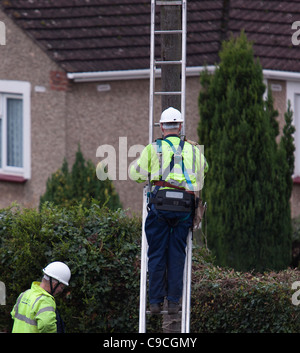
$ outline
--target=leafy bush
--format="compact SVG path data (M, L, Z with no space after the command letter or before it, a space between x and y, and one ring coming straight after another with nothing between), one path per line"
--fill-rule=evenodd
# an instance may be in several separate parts
M0 210L0 280L6 284L7 294L7 306L0 306L0 332L11 330L12 323L10 312L19 294L30 287L32 281L41 279L43 267L53 260L64 261L70 266L72 273L70 285L56 300L68 332L138 332L140 253L140 243L141 223L140 219L128 218L123 210L112 211L94 202L89 210L80 205L64 208L45 203L40 212L34 209L21 209L15 205L9 208ZM194 248L194 255L192 285L191 332L300 332L300 316L299 309L291 303L292 292L290 283L299 280L299 272L295 270L258 274L238 272L230 269L223 269L212 264L212 256L206 252L204 248ZM146 330L160 332L161 316L150 319Z
M192 303L191 322L192 332L219 333L293 333L299 332L300 328L300 309L291 303L292 295L296 292L291 290L291 284L295 281L299 280L299 271L290 269L278 272L270 272L262 274L255 274L247 272L238 272L231 269L225 269L209 264L197 263L194 268Z
M113 212L94 203L89 210L80 206L63 208L44 203L40 213L33 209L25 209L21 211L18 207L13 207L0 211L0 280L6 284L7 290L7 306L0 308L5 314L0 322L0 331L11 329L12 321L9 314L19 294L30 287L32 281L41 279L42 274L41 270L50 262L55 260L67 262L72 272L70 286L64 292L63 296L57 299L58 307L65 322L69 332L136 332L138 324L139 264L138 256L140 249L139 242L141 230L140 220L133 218L128 218L122 210Z
M86 207L90 207L92 199L96 199L103 205L105 205L111 209L115 210L122 207L117 193L111 180L100 181L96 175L96 169L93 163L89 160L86 162L83 156L79 145L74 164L70 173L66 159L64 159L61 169L59 169L48 178L45 194L40 197L40 206L47 201L52 202L57 205L66 206L70 206L79 203Z

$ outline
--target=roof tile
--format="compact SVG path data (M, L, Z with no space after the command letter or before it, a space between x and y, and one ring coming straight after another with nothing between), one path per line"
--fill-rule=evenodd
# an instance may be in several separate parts
M9 16L42 47L52 59L59 63L67 72L119 70L140 69L149 68L150 26L150 0L82 0L0 0L0 4L5 13ZM254 44L255 55L259 57L264 68L280 70L300 71L299 57L300 53L299 47L292 45L291 38L294 31L290 28L293 22L300 19L300 2L287 0L283 1L265 0L232 0L225 2L221 0L208 1L188 0L187 66L213 65L219 61L218 53L221 47L221 41L232 34L237 36L243 28L248 37ZM224 4L228 4L229 8L223 8ZM159 14L157 14L156 20L159 21Z

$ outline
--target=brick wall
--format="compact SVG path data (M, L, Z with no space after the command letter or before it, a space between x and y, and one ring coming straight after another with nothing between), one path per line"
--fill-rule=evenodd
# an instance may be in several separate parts
M67 91L69 87L69 81L65 72L61 71L56 71L52 70L51 72L50 70L50 86L51 90L60 91Z

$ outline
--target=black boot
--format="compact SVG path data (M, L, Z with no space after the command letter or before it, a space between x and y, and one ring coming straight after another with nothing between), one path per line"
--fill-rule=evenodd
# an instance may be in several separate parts
M168 314L178 314L179 310L179 303L172 302L168 302Z
M160 303L153 303L155 304L150 304L150 310L152 314L159 314L161 310L161 308Z

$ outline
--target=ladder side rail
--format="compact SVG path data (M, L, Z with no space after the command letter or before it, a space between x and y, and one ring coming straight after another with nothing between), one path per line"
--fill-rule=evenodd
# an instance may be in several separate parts
M184 266L183 279L183 283L182 300L181 327L181 333L185 333L186 323L186 314L187 308L186 303L187 305L187 271L188 267L187 263L188 259L188 246L189 244L187 240L186 253L185 262Z
M148 258L147 260L148 245L145 230L145 222L147 215L147 197L148 185L145 185L143 192L143 215L142 228L141 251L141 262L140 285L140 297L139 320L139 333L146 333L146 313L147 291L147 266Z
M192 234L192 230L190 230L189 238L188 240L189 244L188 253L188 259L187 263L188 267L187 272L187 288L186 305L187 307L185 325L186 325L185 332L186 333L190 333L190 318L191 298L191 289L192 269L192 240L193 236Z
M189 333L190 308L190 304L191 282L191 273L192 251L192 232L190 229L188 236L186 250L186 256L184 269L183 280L182 304L181 330L181 333Z
M181 131L182 136L185 136L186 124L185 114L186 110L185 104L186 102L186 45L187 23L187 5L186 0L183 0L182 3L182 61L182 65L181 70L182 68L181 77L181 93L182 91L181 100L181 113L184 121L183 124L182 133Z
M150 40L150 82L149 103L149 144L152 143L153 139L153 132L154 112L154 106L155 74L155 58L154 60L155 52L155 0L151 0L151 19Z
M183 284L184 282L184 287L182 299L182 310L181 333L189 333L190 307L191 284L191 280L192 242L192 231L190 230L188 235L186 253L186 257ZM182 43L181 74L181 112L183 119L183 125L181 133L182 136L185 136L186 130L186 105L185 107L186 99L186 44L187 22L187 5L186 0L182 0Z
M186 125L185 120L186 105L185 107L186 93L186 44L187 22L187 0L175 1L167 1L151 0L151 22L150 45L150 83L149 106L149 144L153 141L153 132L154 125L160 125L154 123L154 95L181 95L181 112L183 119L183 125L181 135L185 136ZM182 56L181 61L170 61L168 64L181 64L181 92L155 92L156 63L161 66L168 62L155 61L155 34L162 34L164 33L182 33L181 43L182 47ZM150 185L144 187L143 202L143 216L141 254L141 272L140 295L140 307L139 330L140 334L146 332L146 312L147 290L147 272L148 256L147 258L148 246L144 227L147 214L147 192ZM190 314L191 292L192 253L192 230L190 230L187 241L186 254L186 258L184 267L183 282L182 305L181 333L189 333L190 327ZM181 30L155 31L155 17L156 13L155 8L156 3L158 5L182 5L182 23Z
M192 231L189 231L187 242L186 252L186 256L184 272L183 283L182 306L181 333L189 333L190 307L191 276L191 265L192 257L191 259L192 247ZM182 41L181 74L181 112L183 119L183 125L181 135L185 137L186 119L185 109L186 91L186 39L187 7L186 0L182 0Z
M148 249L148 245L145 230L145 223L147 215L147 193L151 187L149 185L145 185L143 192L143 213L142 228L141 251L141 262L140 285L140 296L139 319L139 333L146 333L146 316L147 294L147 273L148 259L147 255ZM154 113L154 102L155 80L155 0L151 0L151 13L150 36L150 78L149 101L149 143L152 143L153 139Z

